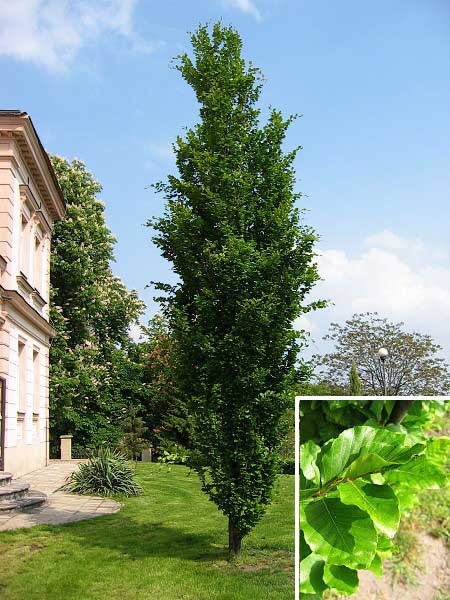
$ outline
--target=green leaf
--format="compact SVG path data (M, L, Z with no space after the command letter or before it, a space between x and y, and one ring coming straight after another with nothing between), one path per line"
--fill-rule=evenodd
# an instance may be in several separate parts
M313 551L323 557L329 562L355 568L359 565L368 566L373 560L377 545L377 532L368 514L357 507L344 504L337 498L325 497L305 505L300 504L300 516L301 522L300 526L304 533L305 540Z
M315 487L313 482L305 478L302 471L300 471L300 502L304 502L318 492L319 489L316 485Z
M304 537L303 531L300 531L300 541L299 545L300 551L300 560L302 560L311 554L312 552L311 548L308 545Z
M324 565L325 564L323 558L313 553L312 553L300 562L300 590L302 593L321 594L327 587L323 581Z
M322 475L322 485L328 482L344 471L346 467L356 460L362 451L365 454L376 454L385 461L392 462L393 457L402 449L406 436L405 434L396 433L385 429L376 429L371 427L359 426L343 431L327 448L323 448L319 459Z
M398 466L388 471L384 474L386 481L392 483L399 483L407 485L414 489L438 488L446 486L446 475L438 466L429 460L425 455L421 455L404 464Z
M376 553L372 562L367 568L373 572L377 577L381 577L383 573L383 568L382 561L380 555Z
M342 477L345 478L355 479L362 476L382 471L382 469L391 465L392 464L376 454L362 454L354 461L350 465L343 473Z
M444 464L450 457L450 438L446 437L433 437L428 441L426 451L426 455L429 460L438 465Z
M383 535L379 535L378 537L377 550L377 554L379 554L381 558L389 558L394 545L391 539Z
M341 565L333 565L325 564L324 568L323 579L326 584L331 588L339 592L351 595L357 590L359 582L357 571Z
M300 446L300 467L303 473L305 478L312 481L317 484L320 484L320 473L318 468L315 462L316 458L320 451L320 447L311 440L306 443Z
M338 485L338 489L341 501L345 504L357 506L368 513L372 519L376 527L385 535L392 538L397 531L399 523L400 516L397 497L389 485L377 485L360 481L349 481Z

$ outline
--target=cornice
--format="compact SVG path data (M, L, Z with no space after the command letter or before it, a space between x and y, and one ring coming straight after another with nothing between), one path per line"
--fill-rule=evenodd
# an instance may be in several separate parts
M18 146L23 159L36 184L37 187L51 216L55 220L62 219L65 213L65 203L55 175L47 154L44 149L35 130L30 118L26 113L14 114L0 115L0 132L8 137L12 136Z
M10 313L9 308L12 308L22 315L33 325L45 335L52 338L55 334L55 330L45 318L33 307L26 301L20 293L15 290L9 290L0 286L0 295L2 302L2 310L10 319L14 321L14 317Z

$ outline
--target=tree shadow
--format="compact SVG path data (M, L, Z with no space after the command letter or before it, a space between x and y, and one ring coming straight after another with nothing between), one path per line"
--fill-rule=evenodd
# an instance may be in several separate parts
M160 522L149 522L144 524L124 515L117 519L117 514L93 518L88 521L81 521L64 525L70 532L71 540L76 540L79 545L88 548L101 548L117 554L126 559L136 560L148 557L173 558L201 562L211 562L228 558L227 546L217 543L217 535L213 533L191 533L175 526L167 526Z

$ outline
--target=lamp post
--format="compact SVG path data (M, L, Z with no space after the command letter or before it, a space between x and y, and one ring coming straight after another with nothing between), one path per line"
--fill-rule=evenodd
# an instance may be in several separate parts
M382 374L383 390L384 394L382 395L387 396L386 376L385 371L385 363L387 356L388 358L389 353L387 349L383 347L381 347L378 351L378 355L381 365Z

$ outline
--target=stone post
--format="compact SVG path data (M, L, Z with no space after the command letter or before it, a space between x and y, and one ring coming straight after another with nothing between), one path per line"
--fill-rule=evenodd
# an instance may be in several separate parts
M72 438L73 436L69 434L70 435L61 435L60 438L60 459L63 460L70 460L72 459L71 452Z
M141 453L141 458L142 462L151 462L152 460L152 449L151 447L149 448L143 449Z

